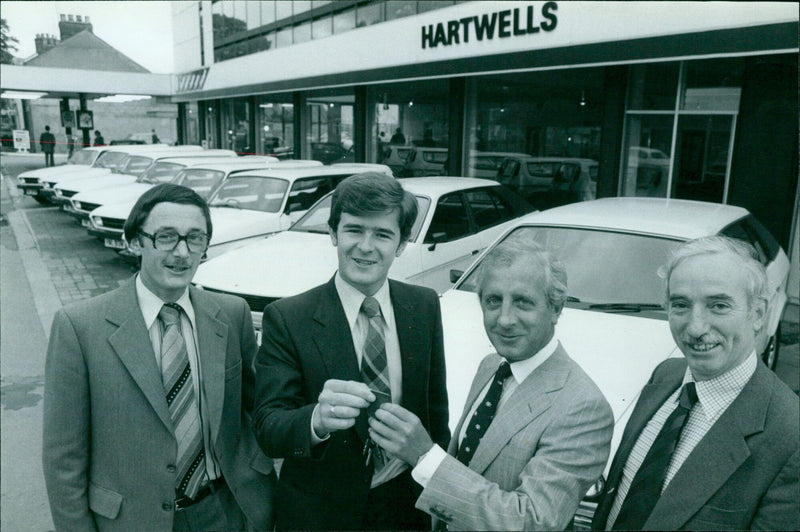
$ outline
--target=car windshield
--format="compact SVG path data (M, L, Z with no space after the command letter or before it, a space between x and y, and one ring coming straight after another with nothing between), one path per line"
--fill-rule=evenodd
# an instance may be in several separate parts
M146 171L148 167L152 164L153 160L151 157L139 156L135 156L131 155L127 160L122 167L117 170L121 173L127 174L135 176L139 176Z
M209 205L215 207L223 207L252 210L272 213L276 213L280 211L289 185L288 181L281 179L256 176L236 176L228 179L213 193L209 200Z
M172 182L174 184L185 186L192 189L204 198L208 198L213 190L223 179L225 175L224 171L205 169L185 169L176 175Z
M288 230L293 231L328 234L328 222L331 206L331 195L329 194L315 205ZM410 233L409 242L414 242L417 238L431 202L429 198L421 196L416 196L418 207L418 214Z
M104 151L97 159L94 164L95 167L113 169L111 170L118 169L123 162L127 159L128 155L124 152L108 151Z
M568 296L567 306L609 312L655 312L657 317L665 318L663 307L665 292L664 281L658 276L658 269L665 264L670 252L682 241L667 238L597 229L541 226L523 226L510 233L506 239L513 235L536 242L554 254L566 267L568 283ZM459 290L477 292L475 267L458 286Z
M156 162L148 167L146 171L137 178L137 182L153 184L166 183L171 182L178 172L185 167L184 165L170 162Z
M77 151L70 156L68 160L68 164L75 165L91 165L94 161L96 157L97 153L95 150L89 150L84 149Z

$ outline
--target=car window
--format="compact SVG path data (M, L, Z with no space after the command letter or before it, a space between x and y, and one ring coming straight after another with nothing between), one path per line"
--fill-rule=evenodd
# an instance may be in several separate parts
M463 237L470 233L470 229L467 212L460 193L455 193L441 197L438 202L425 238L424 243L447 242Z
M498 158L489 156L479 156L471 159L471 165L474 169L479 170L497 170L498 166Z
M94 164L95 167L114 169L119 167L120 163L126 162L128 155L122 152L104 151L97 159Z
M508 185L513 183L513 178L518 175L520 167L520 163L513 159L505 159L501 165L498 174L498 182Z
M172 183L188 187L207 199L215 187L223 180L225 173L219 170L201 169L183 169L175 178Z
M754 247L758 255L758 259L762 264L766 265L769 259L767 251L757 236L756 231L748 227L746 223L747 218L744 218L729 225L720 232L722 235L741 240L748 243Z
M761 243L768 263L769 262L773 261L781 248L778 242L765 226L763 226L752 214L745 217L745 222Z
M153 158L142 156L135 156L131 155L120 171L123 173L138 176L142 174L153 162Z
M529 162L527 165L527 173L534 177L555 177L558 172L561 163L557 162Z
M83 149L78 151L68 158L68 164L75 165L91 165L95 159L96 151Z
M170 182L176 176L179 171L185 167L184 165L170 162L155 162L144 172L137 178L137 182L154 184Z
M597 165L592 165L589 167L589 171L590 179L594 182L596 182L598 177L599 170L599 166Z
M426 151L422 152L423 161L433 164L444 164L447 160L448 156L448 152L443 152L435 151L437 152Z
M535 242L554 254L566 267L568 283L569 306L612 312L622 312L635 308L639 305L650 306L646 310L657 313L657 317L665 317L662 307L665 297L664 281L658 276L658 270L667 260L670 253L681 242L673 239L594 229L540 226L522 226L511 232L504 240L513 237ZM464 278L457 289L476 292L476 266ZM614 307L591 307L595 305L605 305L618 304Z
M576 181L580 173L580 166L576 164L561 164L555 175L554 180L555 183L570 184Z
M228 179L214 192L209 200L209 206L237 208L274 213L279 212L282 206L284 196L289 185L288 181L282 179L253 176L236 176Z
M477 189L466 191L465 196L473 217L476 226L479 231L507 221L514 217L514 213L512 209L504 199L500 197L490 189Z

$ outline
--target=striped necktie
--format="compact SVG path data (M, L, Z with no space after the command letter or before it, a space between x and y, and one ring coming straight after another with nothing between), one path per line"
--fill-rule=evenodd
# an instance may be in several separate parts
M676 446L684 426L688 420L688 414L698 399L694 382L687 382L681 391L678 406L668 417L649 450L639 469L631 482L630 488L613 525L612 530L641 530L651 513L661 494L669 465Z
M180 321L181 306L173 303L166 303L158 314L164 328L161 340L161 351L162 377L168 406L178 446L177 458L176 491L178 497L186 496L193 498L201 486L205 473L204 462L205 454L202 436L201 421L192 378L187 349L181 330Z
M361 367L361 379L372 389L385 394L391 399L391 392L389 382L388 364L385 343L384 330L380 306L375 298L369 296L364 299L360 310L368 319L368 327L366 339L363 347ZM372 454L375 471L379 470L388 462L386 454L375 444Z

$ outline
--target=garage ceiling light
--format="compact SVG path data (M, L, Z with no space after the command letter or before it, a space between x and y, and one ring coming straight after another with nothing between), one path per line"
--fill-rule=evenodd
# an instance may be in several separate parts
M29 100L38 99L48 94L44 92L37 92L15 91L4 91L0 94L0 98L9 99L18 99Z
M94 99L94 101L100 102L113 103L121 103L133 101L144 100L152 98L148 95L137 95L117 94Z

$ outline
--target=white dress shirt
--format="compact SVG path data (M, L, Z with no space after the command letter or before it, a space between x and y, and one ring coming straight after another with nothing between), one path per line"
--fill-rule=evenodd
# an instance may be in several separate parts
M181 306L184 312L180 313L181 331L186 347L191 370L192 382L199 409L205 449L205 464L208 480L213 480L221 476L220 468L216 463L210 441L210 428L205 420L210 419L202 383L202 370L198 353L198 346L195 315L187 287L184 293L175 303ZM135 283L138 303L148 331L155 355L156 363L161 372L162 364L160 353L162 330L157 318L165 302L145 286L138 274Z
M635 476L669 415L678 407L681 389L688 382L695 382L698 400L690 412L670 461L662 489L662 493L693 450L723 413L738 396L756 370L757 361L755 350L741 364L716 378L701 381L695 381L688 366L682 383L659 408L642 431L625 463L614 501L607 520L607 529L611 529L617 517Z
M508 378L504 381L502 393L497 408L498 413L520 384L554 353L559 344L555 334L548 343L533 356L523 360L510 363L511 374L512 378ZM447 454L439 445L436 444L421 458L412 470L412 476L421 486L425 487ZM481 402L488 392L494 379L490 378L469 408L465 421L471 419ZM469 423L463 422L458 438L459 445L464 440Z

